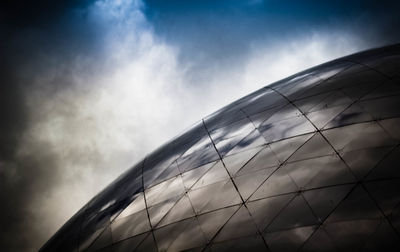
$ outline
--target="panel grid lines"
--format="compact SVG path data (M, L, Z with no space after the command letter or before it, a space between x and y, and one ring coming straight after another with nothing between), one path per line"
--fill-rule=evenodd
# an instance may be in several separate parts
M262 88L206 117L184 132L145 157L145 159L121 176L86 205L43 247L41 251L89 252L142 251L232 251L303 251L338 250L351 251L363 249L400 250L400 196L397 191L400 172L397 168L400 163L400 113L396 110L400 103L400 87L396 87L400 70L385 64L388 55L394 55L400 59L400 47L395 46L342 58L304 71Z
M222 158L217 149L212 138L211 137L206 125L203 119L203 124L207 132L209 137L212 142L215 149L220 157L220 161L221 161L233 184L237 192L240 197L242 203L242 207L244 206L251 217L251 213L248 210L244 203L246 203L245 202L235 182L230 174L223 161ZM257 231L262 239L266 247L267 249L268 247L268 246L260 230L257 230ZM217 233L210 241L202 251L203 251L210 245L217 235ZM219 231L222 230L223 227L221 227ZM254 220L253 221L254 223Z

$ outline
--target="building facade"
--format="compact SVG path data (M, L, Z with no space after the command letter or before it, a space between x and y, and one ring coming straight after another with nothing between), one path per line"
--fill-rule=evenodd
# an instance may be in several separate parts
M187 131L148 155L96 196L68 221L43 247L41 251L274 251L400 251L400 45L367 51L332 61L299 73L265 87L221 109L200 121Z

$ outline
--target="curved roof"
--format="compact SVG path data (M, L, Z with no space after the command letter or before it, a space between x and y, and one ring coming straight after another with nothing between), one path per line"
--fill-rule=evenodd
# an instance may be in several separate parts
M293 250L400 250L400 146L400 44L360 53L326 63L294 75L265 87L244 97L206 117L187 131L160 147L122 175L88 203L65 224L44 246L40 251L172 251L191 250L195 251L254 250L288 251Z

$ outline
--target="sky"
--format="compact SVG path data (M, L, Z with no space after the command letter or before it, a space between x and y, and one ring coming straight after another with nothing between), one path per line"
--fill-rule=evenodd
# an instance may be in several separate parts
M302 70L351 53L400 42L400 2L384 0L377 1L265 0L191 0L102 0L20 1L3 1L0 5L0 135L0 199L1 205L0 226L0 246L2 251L36 251L78 210L98 192L123 172L156 148L215 110L257 89Z

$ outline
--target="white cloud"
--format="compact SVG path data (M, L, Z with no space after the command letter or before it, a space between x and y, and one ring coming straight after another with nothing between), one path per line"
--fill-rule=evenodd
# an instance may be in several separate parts
M245 67L244 81L249 87L258 88L254 85L265 85L279 80L303 70L326 62L348 54L357 52L361 47L355 43L355 39L348 35L333 33L324 33L314 33L308 36L297 38L266 48L259 45L254 46Z
M40 159L52 158L54 167L49 168L57 171L53 181L45 194L36 195L31 202L31 211L38 221L37 225L43 230L43 242L53 233L76 211L102 188L140 158L193 123L222 106L267 84L292 74L298 71L357 50L351 39L330 35L316 35L309 37L299 38L266 48L257 44L240 65L242 71L232 70L229 65L220 66L221 70L206 77L204 85L196 86L188 85L187 81L191 79L184 65L178 61L179 49L167 44L157 37L141 10L143 2L131 0L110 1L105 0L95 2L89 9L86 21L92 24L100 31L100 38L104 46L102 62L96 62L98 58L80 55L61 67L69 68L68 75L58 69L59 65L49 68L44 72L36 73L33 79L35 90L28 93L27 100L33 120L30 128L24 135L19 154L21 158L34 156ZM57 90L53 87L58 79L67 79L69 84ZM87 72L87 67L98 66L94 71Z

